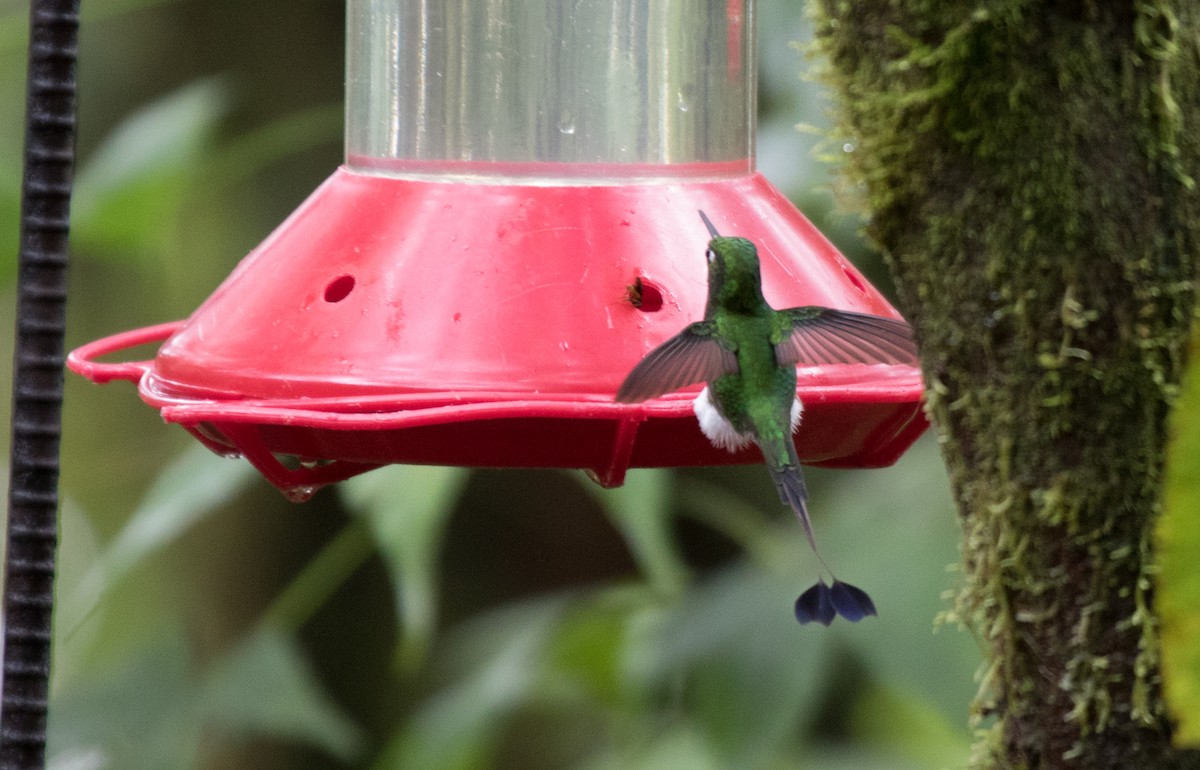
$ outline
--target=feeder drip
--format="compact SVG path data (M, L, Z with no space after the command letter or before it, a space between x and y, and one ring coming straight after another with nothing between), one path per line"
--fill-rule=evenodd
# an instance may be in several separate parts
M33 0L31 5L25 161L23 179L13 391L12 431L4 606L3 684L0 699L0 770L44 768L57 526L59 456L63 378L66 281L69 211L74 158L75 118L75 71L79 0Z

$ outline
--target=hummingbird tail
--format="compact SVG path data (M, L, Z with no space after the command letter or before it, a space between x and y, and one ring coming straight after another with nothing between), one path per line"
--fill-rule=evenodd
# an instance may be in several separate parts
M770 456L776 458L776 462L768 462L768 466L783 504L791 507L802 526L811 548L820 563L832 578L834 573L822 556L817 545L807 505L808 495L806 485L794 443L789 436L781 442L780 447L773 447ZM764 448L764 455L768 455L768 450Z
M878 614L869 595L859 587L838 580L822 556L817 546L807 506L807 489L794 445L789 439L775 456L781 462L767 464L783 503L792 508L800 522L813 552L833 581L829 586L822 580L801 594L794 606L796 619L802 624L815 622L828 626L837 615L853 622Z
M807 506L807 489L800 466L797 464L770 469L782 502L792 508L801 524L812 549L823 566L832 574L820 553L817 546Z

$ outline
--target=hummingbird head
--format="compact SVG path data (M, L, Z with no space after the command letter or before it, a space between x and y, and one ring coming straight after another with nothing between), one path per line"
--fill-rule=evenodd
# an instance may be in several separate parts
M765 301L762 294L759 261L755 245L747 238L715 236L710 240L706 252L709 285L708 306L710 310L723 309L748 312L759 308Z

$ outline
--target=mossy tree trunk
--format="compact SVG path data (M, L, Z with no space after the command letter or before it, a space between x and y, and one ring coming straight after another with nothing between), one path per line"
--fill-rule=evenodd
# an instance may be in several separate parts
M1200 222L1200 2L1101 0L816 0L817 47L825 58L848 151L845 173L864 196L869 234L889 259L903 310L916 327L927 385L928 410L940 433L962 522L965 582L955 607L985 645L986 669L976 709L984 718L975 758L978 767L1166 768L1200 766L1194 753L1171 750L1171 726L1162 701L1153 582L1153 523L1159 511L1167 414L1179 381L1192 314Z

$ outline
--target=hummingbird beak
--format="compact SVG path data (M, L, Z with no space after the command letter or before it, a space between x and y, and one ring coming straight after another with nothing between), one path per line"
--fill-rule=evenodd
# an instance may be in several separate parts
M711 236L714 238L721 237L715 227L705 214L703 211L698 211L700 217L706 226Z

